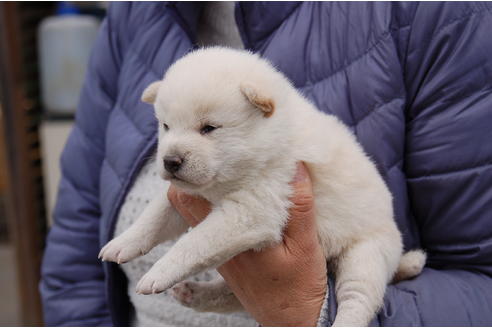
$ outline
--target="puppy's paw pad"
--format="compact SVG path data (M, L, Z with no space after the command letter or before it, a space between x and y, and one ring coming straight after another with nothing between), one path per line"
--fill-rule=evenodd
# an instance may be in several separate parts
M176 284L172 289L173 297L182 304L186 306L190 306L192 304L193 300L194 290L189 282L183 282Z

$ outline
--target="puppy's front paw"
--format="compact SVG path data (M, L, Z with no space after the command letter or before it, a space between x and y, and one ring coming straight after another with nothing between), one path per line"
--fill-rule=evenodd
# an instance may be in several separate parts
M173 287L172 290L173 297L184 306L191 307L193 303L194 298L194 294L195 292L193 287L193 283L189 282L180 282Z
M104 246L101 250L98 257L104 261L110 261L115 262L119 264L127 262L137 257L145 254L148 252L147 248L144 243L140 240L134 240L126 238L122 238L121 236L114 239Z
M159 270L152 269L142 277L137 285L136 290L137 294L144 294L144 295L161 293L173 285L173 283L168 282L165 278L165 274Z

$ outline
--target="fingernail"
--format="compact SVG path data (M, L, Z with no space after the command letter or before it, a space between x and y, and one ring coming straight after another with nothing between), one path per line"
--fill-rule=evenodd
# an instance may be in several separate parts
M306 169L304 165L300 164L297 167L297 171L295 176L293 180L293 182L300 182L307 181L308 179L308 174Z

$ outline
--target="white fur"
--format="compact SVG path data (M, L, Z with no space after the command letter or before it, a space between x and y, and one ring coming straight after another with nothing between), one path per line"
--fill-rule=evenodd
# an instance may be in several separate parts
M144 99L153 103L159 123L159 141L156 162L163 178L189 193L200 195L213 203L213 210L203 222L180 238L168 253L163 256L139 282L137 291L144 294L161 292L204 269L218 266L244 250L261 248L280 241L288 219L289 197L292 191L289 183L295 174L296 162L305 162L312 178L319 239L326 257L335 267L338 308L335 325L366 326L381 306L386 286L394 276L402 256L401 236L394 222L391 195L375 167L348 128L335 117L320 112L294 89L289 81L266 61L251 53L223 48L209 48L196 51L182 58L169 69L163 80L144 92ZM123 262L138 256L164 240L183 232L185 225L166 200L159 196L131 228L103 248L100 255L104 260ZM191 295L199 299L191 300L187 292L175 293L180 301L199 310L226 311L238 304L223 285L213 287L209 292L202 292L208 287L200 285L201 292ZM170 155L183 157L184 161L181 169L173 176L164 170L163 158ZM415 261L405 278L418 274L425 263L425 257ZM205 124L219 127L211 133L201 134L200 129ZM263 103L275 104L271 117ZM249 96L241 92L246 84ZM167 132L164 128L164 122L170 128Z
M401 259L396 273L393 278L394 283L412 278L418 275L422 270L425 264L427 258L426 253L421 250L413 250L403 254Z

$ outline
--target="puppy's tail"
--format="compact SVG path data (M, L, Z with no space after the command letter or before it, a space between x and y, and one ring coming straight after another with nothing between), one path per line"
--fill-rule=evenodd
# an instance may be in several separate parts
M426 253L423 250L417 249L416 250L412 250L406 253L401 257L399 265L397 270L393 279L393 283L395 283L403 280L407 280L415 277L420 274L424 267L427 259Z

